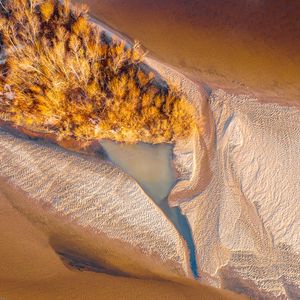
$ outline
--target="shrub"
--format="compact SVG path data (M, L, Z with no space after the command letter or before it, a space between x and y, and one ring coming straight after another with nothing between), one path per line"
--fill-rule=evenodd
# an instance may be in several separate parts
M56 134L58 139L71 138L78 140L88 140L105 138L127 142L136 142L140 141L153 143L168 142L188 136L195 127L193 107L189 104L184 95L169 84L161 85L152 72L148 71L142 61L144 55L138 43L130 46L118 39L109 37L105 32L101 32L97 26L88 22L87 10L77 8L71 9L68 2L64 4L57 0L10 0L4 2L0 14L0 37L2 52L6 61L0 70L0 117L5 115L5 119L35 131L50 132Z

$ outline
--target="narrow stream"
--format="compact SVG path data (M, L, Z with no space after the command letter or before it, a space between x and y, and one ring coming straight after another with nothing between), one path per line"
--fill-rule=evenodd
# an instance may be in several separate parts
M162 210L165 214L173 223L186 242L190 253L190 263L193 274L195 278L198 278L197 266L195 254L195 248L189 224L186 218L181 212L179 207L170 208L167 203L167 196L174 185L176 181L171 163L172 157L172 145L164 144L153 145L142 143L132 145L122 144L107 140L101 142L101 144L104 149L109 160L118 166L135 179L149 196Z

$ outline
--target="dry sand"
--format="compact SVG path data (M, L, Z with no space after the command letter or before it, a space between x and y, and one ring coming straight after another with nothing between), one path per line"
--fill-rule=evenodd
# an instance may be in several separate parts
M242 2L242 15L236 13L237 1L227 1L222 15L217 13L218 4L214 0L205 5L203 1L196 1L194 6L184 6L182 1L153 1L146 7L139 1L90 1L93 15L101 16L106 22L141 40L145 46L190 76L193 81L152 59L146 61L165 76L178 83L198 109L200 118L205 118L203 136L196 133L192 140L178 142L175 148L175 164L182 178L169 197L170 205L180 205L190 223L195 243L201 282L247 294L253 299L299 299L300 279L299 208L300 184L299 180L300 154L299 140L300 130L300 115L298 109L272 104L261 104L255 99L237 93L243 91L259 96L259 101L298 105L299 83L298 31L285 24L287 17L292 18L291 23L298 27L296 4L276 5L271 14L267 13L271 1ZM180 281L182 276L190 277L186 247L178 232L131 178L106 163L67 152L56 147L18 139L2 132L0 137L1 175L29 194L31 201L42 210L35 213L15 197L9 200L39 227L56 250L66 250L66 236L70 246L111 272L146 278L162 278ZM219 89L209 96L205 91L211 90L202 81L213 87L222 87L235 92L234 96ZM260 20L260 28L251 25L254 15ZM82 242L91 241L91 237L95 240L83 248ZM274 32L280 27L283 32L277 36ZM13 287L18 286L14 278L10 281ZM52 215L45 213L50 207ZM233 27L242 28L238 33ZM106 277L110 275L93 274ZM129 281L123 285L129 287Z
M0 255L1 259L0 270L0 298L5 300L60 299L66 300L71 299L86 299L90 300L95 299L201 299L243 299L228 292L217 290L209 287L196 285L195 283L187 281L180 283L171 282L160 280L151 280L137 279L121 276L115 276L103 273L83 272L69 269L62 262L49 244L49 239L45 232L41 231L17 210L12 205L20 195L15 193L12 188L7 195L3 191L4 184L1 180L0 199Z

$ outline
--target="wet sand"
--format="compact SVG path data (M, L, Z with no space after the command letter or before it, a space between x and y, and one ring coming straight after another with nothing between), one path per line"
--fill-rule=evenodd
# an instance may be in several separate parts
M86 0L92 15L132 38L140 41L149 50L150 54L175 67L197 82L203 82L213 88L221 87L233 91L246 92L258 96L260 101L279 102L288 104L299 105L300 85L300 4L296 1L262 1L230 0L225 2L215 1L185 1L181 0L155 1L124 0L102 1Z
M122 144L107 140L99 142L111 162L122 169L126 173L133 177L142 188L165 214L167 219L171 221L185 241L189 251L189 259L192 272L195 278L198 278L197 264L195 254L195 248L190 228L186 218L181 212L180 207L170 207L168 204L168 195L176 183L175 169L173 165L173 145L169 144L161 144L155 145L142 143L134 144Z

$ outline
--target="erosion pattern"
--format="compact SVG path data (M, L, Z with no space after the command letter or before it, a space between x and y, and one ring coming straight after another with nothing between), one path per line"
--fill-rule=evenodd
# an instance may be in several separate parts
M255 299L299 299L300 295L300 252L299 212L300 180L298 174L300 163L300 114L297 109L271 104L263 104L246 96L236 96L227 94L221 90L215 91L208 97L201 86L190 81L170 68L147 58L147 63L184 90L197 109L199 120L204 120L202 135L196 132L189 140L176 141L174 152L174 163L182 179L169 194L169 205L179 205L189 221L195 245L200 281L218 287L223 287L246 294ZM46 209L50 207L56 218L63 216L73 222L64 224L70 231L73 224L79 244L87 233L81 230L90 228L97 236L97 246L93 245L93 259L107 258L103 263L120 271L131 270L131 275L158 275L163 277L180 276L191 276L188 265L187 252L183 241L174 227L151 201L133 179L107 163L65 151L57 147L13 137L1 131L0 159L0 174L29 194L36 205ZM53 230L52 235L61 234L61 230ZM15 206L23 210L22 205L16 201ZM152 262L154 258L158 263L155 267ZM139 251L147 255L138 255ZM41 223L49 222L43 219Z
M189 221L195 245L200 281L218 287L222 287L246 294L255 299L299 299L300 295L300 241L300 211L299 207L300 181L298 174L300 163L300 148L299 144L300 128L300 114L298 109L274 104L263 104L249 96L228 94L221 90L214 91L210 96L201 85L191 81L175 70L148 58L147 63L185 90L189 98L197 108L199 120L202 124L203 131L200 135L197 131L191 140L178 140L174 148L174 164L182 179L169 194L169 205L174 206L179 205Z
M198 143L200 148L190 147L190 161L201 152L207 152L211 173L209 183L190 197L190 190L186 184L182 190L175 188L169 197L180 204L190 223L196 246L200 278L202 282L244 293L254 299L300 299L300 274L299 270L300 260L300 205L298 200L300 196L300 179L298 175L300 164L300 114L298 110L273 104L261 104L257 101L246 96L232 96L220 90L213 93L208 100L207 120L210 128L207 128L206 142ZM202 161L196 159L190 166L190 183L209 174L208 170L197 167ZM182 163L188 159L183 158L179 148L175 149L178 169L184 170ZM188 149L183 155L188 158Z
M96 158L86 157L66 151L56 146L15 137L0 130L0 176L9 179L10 183L27 193L34 205L42 208L39 221L36 213L25 210L22 200L15 199L13 205L27 214L29 218L34 215L35 222L43 224L53 241L62 240L71 235L70 241L75 241L71 248L76 249L81 253L85 248L81 245L90 241L89 252L82 255L91 255L94 262L121 273L127 273L131 276L138 276L151 277L155 276L166 277L191 276L188 261L188 253L183 240L179 235L172 223L167 220L164 215L133 179L112 165L102 160ZM43 217L43 210L50 209L54 218ZM57 222L61 222L62 218L66 220L63 227L54 226ZM93 232L92 240L87 232ZM62 251L68 251L63 244Z

